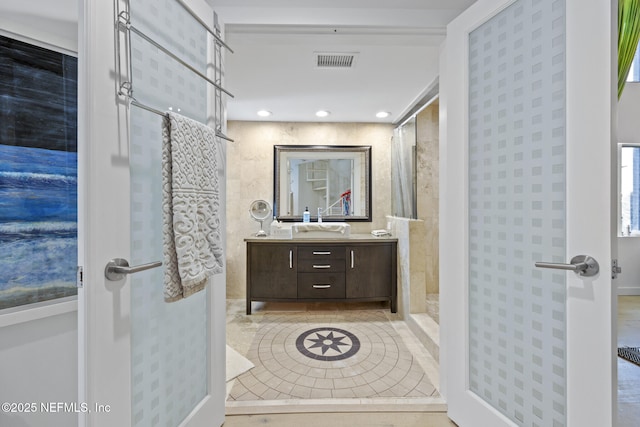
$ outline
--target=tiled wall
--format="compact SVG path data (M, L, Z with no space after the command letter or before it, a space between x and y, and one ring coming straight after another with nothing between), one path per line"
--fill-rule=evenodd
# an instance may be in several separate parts
M391 229L393 234L398 240L398 311L405 320L410 314L421 313L426 313L427 309L426 288L426 262L427 256L425 252L428 248L425 244L425 224L423 220L419 220L389 216L386 220L391 223Z
M390 142L394 126L390 124L356 123L298 123L276 122L251 122L229 121L227 134L236 141L228 145L227 164L228 175L227 182L227 245L227 298L244 298L246 294L246 249L243 239L258 231L259 226L249 215L248 209L252 200L263 199L273 203L273 145L372 145L372 200L373 222L351 223L351 233L368 233L373 229L386 228L386 216L390 211Z
M439 219L438 215L439 207L439 103L437 99L417 115L417 207L418 219L424 220L426 229L425 244L425 255L426 289L427 293L439 293Z

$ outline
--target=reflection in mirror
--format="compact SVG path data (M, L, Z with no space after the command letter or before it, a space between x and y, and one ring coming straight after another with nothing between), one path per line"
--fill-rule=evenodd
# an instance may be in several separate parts
M370 192L371 166L371 146L274 146L274 210L279 220L290 221L300 221L306 207L310 210L312 221L316 221L320 211L323 221L371 221L371 196Z
M626 144L619 144L619 179L620 191L619 210L620 214L619 219L619 235L624 236L640 236L640 145Z

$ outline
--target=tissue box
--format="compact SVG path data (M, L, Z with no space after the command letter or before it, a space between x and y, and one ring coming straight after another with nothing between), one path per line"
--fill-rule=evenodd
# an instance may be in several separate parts
M271 236L275 238L286 239L292 239L292 229L289 227L279 227L271 230Z

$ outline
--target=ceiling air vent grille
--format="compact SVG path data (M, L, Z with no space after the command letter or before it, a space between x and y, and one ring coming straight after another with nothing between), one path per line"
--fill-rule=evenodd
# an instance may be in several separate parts
M355 64L357 56L357 53L320 53L316 52L315 55L317 68L332 68L345 69L352 68Z

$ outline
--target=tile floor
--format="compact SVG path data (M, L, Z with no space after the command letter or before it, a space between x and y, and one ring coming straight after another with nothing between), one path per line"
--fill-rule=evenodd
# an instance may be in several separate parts
M445 411L446 407L438 392L438 365L397 315L390 313L385 304L298 304L254 303L253 314L249 316L244 315L244 300L229 300L228 305L228 344L252 361L256 367L237 378L231 388L227 403L227 414L282 412L309 412L327 409L327 404L342 411L361 411L366 404L369 410L390 411Z
M268 414L260 405L273 405L274 401L258 400L254 401L228 400L228 416L224 426L276 425L281 426L305 425L309 427L332 425L337 427L357 425L386 426L456 426L441 412L411 412L409 407L406 412L397 413L391 400L384 401L393 406L381 405L377 406L379 412L373 417L368 413L358 413L357 406L351 407L352 413L342 413L343 409L350 410L345 403L351 401L363 401L363 399L344 399L332 398L324 399L326 403L333 402L337 405L322 406L307 404L308 414ZM323 312L342 310L338 305L306 305L298 307L284 305L260 306L253 316L244 316L244 300L230 300L228 306L228 336L236 349L247 355L255 337L265 334L257 334L265 316L275 313L274 319L290 314L289 320L302 315L314 320ZM618 357L618 427L628 427L637 426L640 418L640 367ZM618 300L618 345L640 346L640 296L620 296ZM425 373L437 390L438 376L437 363L417 345L410 335L403 340L413 342L408 348L412 348L412 352L421 354L421 358L433 362L425 370L431 372L431 376ZM371 314L377 320L382 320L381 313L386 317L392 326L407 333L406 327L383 307L377 307ZM427 299L428 314L437 322L438 305L436 296L430 294ZM281 405L301 405L305 402L315 402L309 399L290 399L281 401ZM262 415L232 415L235 414L251 414L250 410L232 407L241 404L258 405L253 413ZM334 316L332 321L344 326L344 319ZM356 316L361 319L370 315L361 313ZM268 321L264 324L273 327L276 323ZM309 329L312 322L307 322L303 328ZM321 417L316 413L320 407L323 413ZM431 399L440 399L435 395L431 395ZM287 412L277 409L273 412ZM335 368L342 372L343 367ZM235 399L241 397L236 394ZM258 356L260 352L258 344Z

